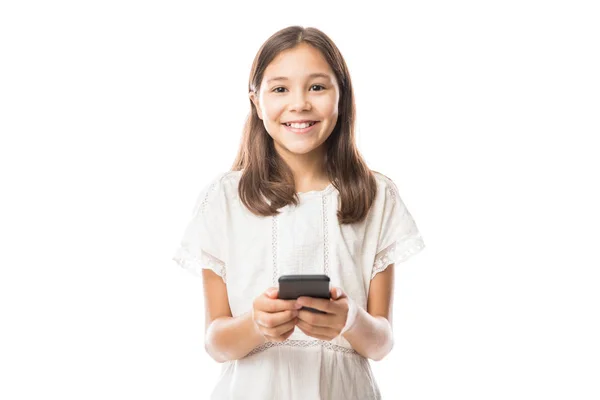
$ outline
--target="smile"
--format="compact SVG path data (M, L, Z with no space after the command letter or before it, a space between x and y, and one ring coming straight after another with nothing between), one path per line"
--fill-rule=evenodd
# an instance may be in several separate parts
M319 121L311 121L313 122L301 123L294 123L290 124L286 123L282 124L286 129L294 133L301 134L307 133L312 130L315 125L319 123Z
M311 126L317 123L317 121L309 121L311 122L295 123L284 123L284 125L297 129L303 129Z

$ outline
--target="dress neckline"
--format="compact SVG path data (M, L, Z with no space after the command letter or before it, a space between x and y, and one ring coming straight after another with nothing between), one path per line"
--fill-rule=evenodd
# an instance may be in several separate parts
M302 197L307 196L324 195L329 193L333 191L335 188L332 183L328 183L330 184L325 188L321 190L313 190L305 192L298 192L296 193L297 195Z

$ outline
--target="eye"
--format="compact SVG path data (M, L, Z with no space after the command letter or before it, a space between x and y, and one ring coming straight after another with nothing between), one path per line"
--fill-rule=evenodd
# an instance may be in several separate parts
M272 88L272 92L277 93L284 93L287 89L283 87L277 87L273 89ZM317 84L315 84L311 86L311 89L317 87L315 88L319 88L319 89L315 91L322 91L326 89L323 85Z

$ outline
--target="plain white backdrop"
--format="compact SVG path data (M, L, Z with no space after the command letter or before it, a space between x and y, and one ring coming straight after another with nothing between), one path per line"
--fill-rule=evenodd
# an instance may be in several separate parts
M218 4L187 1L119 1L3 1L0 6L0 376L0 399L207 399L221 368L203 351L204 313L202 282L171 261L200 189L211 178L232 165L249 105L247 86L251 63L261 44L274 32L289 25L317 26L335 41L347 61L355 89L359 148L371 168L391 176L421 230L427 249L397 267L394 309L395 348L385 360L371 363L385 399L600 399L600 197L599 190L600 78L600 16L592 1L432 1L381 3L262 1Z

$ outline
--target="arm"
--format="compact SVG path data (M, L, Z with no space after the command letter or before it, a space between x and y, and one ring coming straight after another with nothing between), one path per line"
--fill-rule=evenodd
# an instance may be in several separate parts
M394 277L394 264L391 264L383 271L375 275L371 282L368 297L367 311L356 305L350 306L355 309L350 311L348 318L349 324L347 330L342 335L352 346L357 352L367 358L379 361L389 353L393 347L392 312Z
M252 318L251 311L237 317L232 317L227 295L227 287L220 276L206 268L202 272L204 289L205 311L205 348L208 354L216 361L220 363L242 358L252 350L267 341L259 331Z

